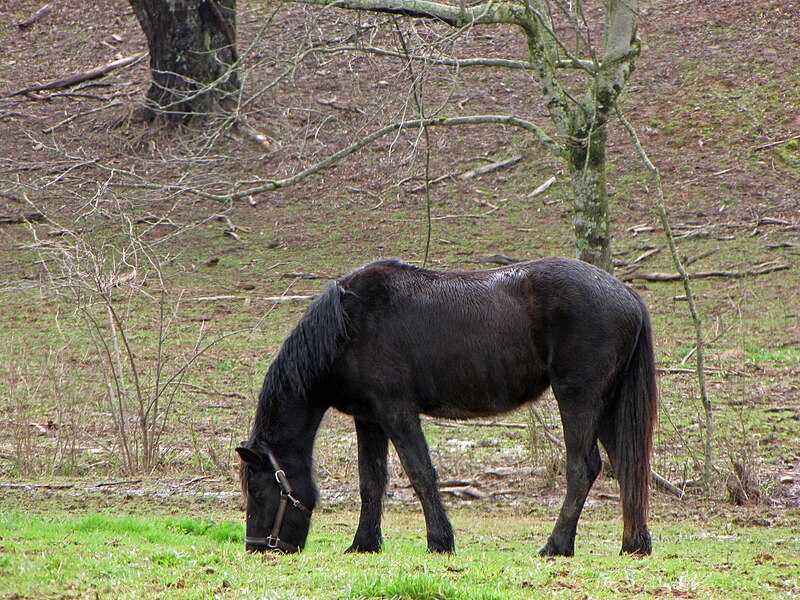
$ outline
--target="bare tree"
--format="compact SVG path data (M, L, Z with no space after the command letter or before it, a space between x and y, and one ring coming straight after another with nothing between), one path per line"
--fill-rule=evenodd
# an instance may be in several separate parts
M613 270L606 175L606 147L609 119L641 52L637 34L638 0L528 0L524 3L487 1L470 7L462 0L458 6L427 0L289 0L299 3L342 9L393 14L437 21L457 29L468 30L477 26L514 25L525 37L529 56L527 62L505 61L509 68L522 66L533 72L551 120L550 129L510 115L439 117L432 119L420 118L382 128L386 133L413 126L423 127L468 122L489 122L523 124L549 150L565 162L574 192L574 223L577 257L609 271ZM213 114L225 100L239 91L235 45L235 0L130 0L150 43L154 82L148 95L151 108L181 119L194 114ZM334 156L286 180L235 192L236 197L295 183L351 151Z
M170 121L184 121L201 116L214 115L232 106L241 86L237 71L238 59L236 44L236 0L128 0L148 40L153 81L148 93L146 110L149 118L160 116Z
M526 39L529 55L528 67L534 72L556 135L545 135L543 128L538 129L536 137L550 150L565 161L574 191L574 223L577 257L608 270L612 270L606 170L607 125L641 51L637 34L638 0L617 0L565 2L561 0L528 0L524 3L490 1L471 6L462 1L458 6L424 0L290 0L300 3L360 11L387 13L439 21L454 28L467 29L477 26L506 24L518 27ZM596 43L592 35L599 27L590 25L588 14L597 17L603 14L602 42ZM567 32L574 41L567 44Z

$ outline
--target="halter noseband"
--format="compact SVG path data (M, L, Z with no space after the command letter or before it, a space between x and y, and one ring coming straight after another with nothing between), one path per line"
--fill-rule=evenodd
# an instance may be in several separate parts
M270 449L267 456L275 472L275 478L280 488L280 503L272 531L268 537L255 537L245 536L244 540L246 545L257 546L265 546L270 550L278 550L289 553L299 552L301 548L280 539L280 532L289 502L307 518L311 519L311 511L305 506L293 495L293 491L284 471L280 467Z

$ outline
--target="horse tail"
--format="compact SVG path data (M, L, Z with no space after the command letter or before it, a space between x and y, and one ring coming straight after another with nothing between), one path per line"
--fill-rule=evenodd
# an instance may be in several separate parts
M253 430L253 437L260 433L266 433L273 413L278 407L279 399L298 400L304 398L311 389L330 368L340 352L342 345L348 338L349 321L343 301L345 290L338 282L332 282L309 306L301 319L283 343L277 355L267 371L259 398L259 402Z
M617 390L615 440L615 470L620 486L622 502L624 529L622 551L636 554L650 554L652 548L650 536L646 522L648 510L651 472L651 457L653 442L653 431L657 416L658 394L656 379L655 357L650 319L643 301L637 296L642 309L642 324L626 369Z

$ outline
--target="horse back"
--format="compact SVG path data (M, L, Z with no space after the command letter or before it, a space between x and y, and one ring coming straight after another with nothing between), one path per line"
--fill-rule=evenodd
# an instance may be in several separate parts
M554 377L560 380L568 373L575 378L604 376L601 369L577 366L596 363L612 369L625 344L622 339L638 326L640 306L625 285L600 270L575 260L549 258L483 271L445 273L419 268L396 261L379 261L352 272L339 281L351 329L350 339L336 366L338 396L352 400L348 404L381 404L388 398L414 399L419 412L448 417L484 416L509 411L541 394Z

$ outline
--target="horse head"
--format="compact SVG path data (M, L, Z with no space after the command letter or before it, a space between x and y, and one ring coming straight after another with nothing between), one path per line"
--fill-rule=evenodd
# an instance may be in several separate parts
M316 495L310 476L293 479L295 488L286 473L280 466L271 450L257 443L245 442L235 449L241 459L240 479L246 498L246 526L245 545L248 552L274 552L291 553L300 552L304 547L309 530Z

